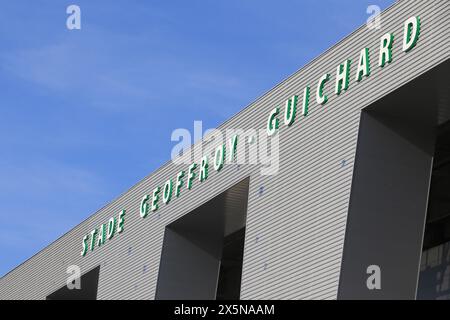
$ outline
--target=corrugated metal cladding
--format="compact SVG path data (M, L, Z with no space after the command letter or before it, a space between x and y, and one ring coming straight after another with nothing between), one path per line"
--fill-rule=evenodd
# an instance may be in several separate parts
M246 177L250 176L250 183L241 295L241 299L336 299L338 283L360 115L361 109L449 58L449 32L450 0L422 1L404 1L396 3L382 13L382 30L370 30L364 25L223 124L220 128L264 129L269 111L295 94L301 95L306 84L311 86L310 113L306 119L298 118L291 128L280 125L280 167L278 175L268 176L261 175L259 167L254 165L226 166L220 174L212 171L206 183L194 182L193 190L182 189L182 196L143 220L139 215L139 203L143 195L151 192L155 186L161 186L169 178L174 178L179 170L188 168L168 163L30 259L0 279L0 299L42 299L66 283L68 265L80 265L83 273L101 264L98 294L98 299L154 299L165 226L202 204ZM353 67L349 90L337 97L334 93L334 76L337 65L347 59L358 60L360 49L370 47L372 71L371 76L359 83L355 82ZM82 237L123 209L127 210L125 231L84 257L80 256ZM420 39L416 47L409 53L402 53L401 43L404 21L414 15L420 15L422 24ZM382 69L378 67L378 51L380 37L388 31L396 35L393 52L393 62ZM326 88L330 101L324 106L317 106L314 97L317 81L325 72L333 75Z

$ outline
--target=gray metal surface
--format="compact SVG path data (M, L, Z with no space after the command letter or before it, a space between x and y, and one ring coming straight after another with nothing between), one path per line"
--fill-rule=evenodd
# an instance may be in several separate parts
M450 2L446 0L424 1L404 1L397 3L382 13L382 30L370 30L363 26L318 57L223 124L220 128L264 128L269 111L295 94L301 95L306 84L311 86L310 113L306 119L298 118L292 127L280 126L280 172L273 176L262 176L258 166L227 166L219 173L212 171L206 183L195 181L192 190L183 189L181 197L173 200L168 206L161 205L158 214L151 214L144 220L138 215L141 197L177 174L180 169L186 170L187 166L164 165L59 239L0 279L0 299L42 299L65 284L67 266L74 264L87 271L101 264L98 299L154 299L165 226L227 189L250 175L250 182L241 295L241 299L336 299L339 277L361 109L449 58L449 30ZM370 47L372 67L371 76L358 83L354 81L354 67L351 75L350 88L339 96L334 95L334 76L337 65L350 58L355 64L363 47ZM125 231L84 257L80 256L82 237L123 209L127 210ZM420 15L422 22L420 39L416 47L407 54L400 51L404 20L414 15ZM379 39L385 32L393 32L396 36L393 52L393 62L381 69L377 66ZM325 87L330 99L325 106L316 105L314 96L317 80L325 73L331 73L332 81ZM265 192L259 192L262 185ZM136 137L143 140L149 137Z

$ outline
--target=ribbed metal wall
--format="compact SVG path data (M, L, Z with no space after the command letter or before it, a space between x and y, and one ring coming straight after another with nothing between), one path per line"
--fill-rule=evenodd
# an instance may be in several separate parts
M42 299L66 283L68 265L79 265L84 272L101 264L98 295L98 299L154 299L165 226L250 175L250 184L241 299L336 299L359 121L360 110L414 78L449 58L450 45L449 36L450 0L422 1L399 1L382 13L382 30L369 30L364 25L223 124L220 128L265 129L268 112L276 106L283 106L285 100L295 94L301 95L306 84L311 86L310 114L304 119L298 118L291 128L280 126L280 170L276 176L262 176L258 166L240 166L226 165L220 174L211 170L208 180L202 183L195 181L192 190L182 189L181 196L144 219L139 216L140 199L170 178L174 178L179 170L187 170L187 166L166 164L46 248L0 279L0 299ZM82 237L123 209L127 210L125 231L84 257L80 256ZM401 51L404 21L412 15L420 15L422 23L420 39L416 47L409 54ZM349 57L353 62L349 90L338 96L334 95L334 76L337 65ZM385 32L394 32L393 62L381 70L378 66L379 39ZM354 73L360 50L365 47L370 47L372 74L360 83L354 82ZM315 90L319 76L329 72L333 76L325 88L330 100L324 107L315 104Z

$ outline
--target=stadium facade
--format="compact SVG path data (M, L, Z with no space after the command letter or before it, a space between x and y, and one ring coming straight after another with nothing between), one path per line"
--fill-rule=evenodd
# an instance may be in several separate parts
M38 253L0 279L0 299L450 299L450 107L449 102L450 2L446 0L422 1L398 1L381 14L381 29L362 26L245 108L180 156L178 161L170 161ZM81 289L68 289L67 280L77 267L81 273Z

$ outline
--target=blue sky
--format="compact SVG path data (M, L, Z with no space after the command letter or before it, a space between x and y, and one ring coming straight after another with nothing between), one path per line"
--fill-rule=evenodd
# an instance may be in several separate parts
M177 128L193 129L193 120L202 120L204 129L215 127L358 27L367 21L367 5L375 4L384 9L395 1L314 0L278 1L254 0L198 1L76 0L70 1L52 0L26 1L1 1L0 12L0 248L0 275L4 274L43 248L170 159L170 152L175 143L170 140L172 131ZM71 3L81 7L82 30L66 29L66 9Z

